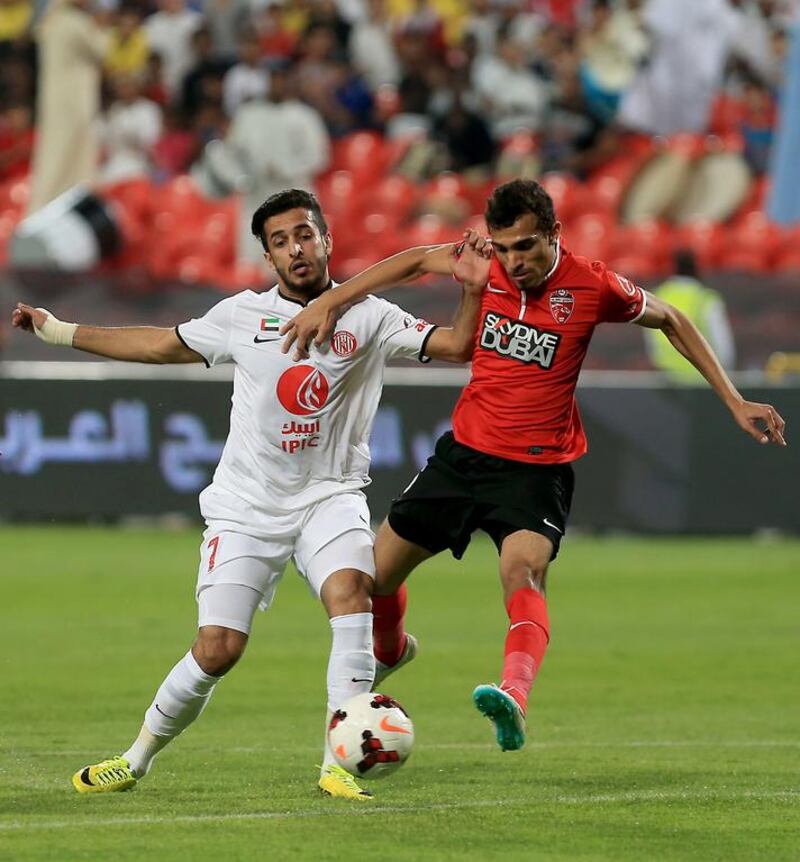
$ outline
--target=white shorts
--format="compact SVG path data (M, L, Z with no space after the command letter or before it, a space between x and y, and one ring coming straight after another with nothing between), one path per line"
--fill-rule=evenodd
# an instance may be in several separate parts
M230 522L219 523L210 520L203 539L196 592L200 606L201 625L224 625L249 633L252 610L248 614L245 601L237 618L241 625L235 626L211 618L227 615L228 610L214 611L201 601L203 592L214 585L233 584L249 588L259 594L258 606L263 610L269 608L288 561L293 558L297 569L318 598L324 582L334 572L344 569L355 569L375 578L375 569L373 549L374 537L369 525L369 512L365 496L360 492L348 492L325 499L308 509L271 518L269 524L259 523L259 534L269 530L272 538L266 539L230 529ZM221 591L213 590L215 596L222 595Z

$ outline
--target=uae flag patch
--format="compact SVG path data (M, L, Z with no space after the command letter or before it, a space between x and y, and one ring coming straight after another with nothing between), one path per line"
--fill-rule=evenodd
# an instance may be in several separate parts
M260 332L278 332L280 325L280 319L276 317L267 317L261 319L260 328Z

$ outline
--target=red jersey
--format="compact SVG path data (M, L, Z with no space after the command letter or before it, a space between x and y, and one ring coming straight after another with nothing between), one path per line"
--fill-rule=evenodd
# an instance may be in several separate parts
M603 322L634 322L645 312L646 296L641 288L610 270L602 262L591 262L560 247L552 272L538 289L523 291L514 284L496 258L491 263L489 281L483 295L480 320L473 356L471 378L453 412L453 431L456 441L484 453L522 462L550 464L574 461L586 452L587 444L574 394L580 369L596 324Z

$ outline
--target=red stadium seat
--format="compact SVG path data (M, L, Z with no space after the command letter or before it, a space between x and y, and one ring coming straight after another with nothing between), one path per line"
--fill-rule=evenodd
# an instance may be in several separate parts
M634 280L649 280L666 273L666 268L653 258L645 254L634 252L608 257L607 264L610 269Z
M397 175L386 175L369 188L363 198L364 208L370 212L392 214L398 221L407 218L415 208L420 194L419 188L407 178Z
M668 225L658 220L649 220L640 223L618 227L610 239L608 254L610 258L618 257L645 258L649 260L648 271L661 272L668 268L672 247L671 231Z
M320 178L317 183L317 194L324 213L346 222L355 218L361 206L361 196L363 189L352 172L343 170L337 170Z
M557 219L564 221L579 215L584 212L584 205L587 200L587 192L582 184L577 181L571 174L557 172L548 172L540 177L539 183L552 198Z
M462 231L447 224L435 215L425 215L415 221L405 230L404 247L444 244L445 243L459 241Z
M774 261L774 268L776 272L796 274L800 273L800 247L794 248L787 248L780 251L777 255Z
M715 268L719 260L723 238L723 230L719 225L705 221L689 222L677 228L673 234L673 249L686 248L694 253L701 268L704 269Z
M345 170L357 175L362 179L374 179L382 175L387 168L389 157L389 151L386 147L382 136L377 133L365 131L360 131L349 135L334 143L332 165L334 171Z
M719 260L719 268L726 271L761 273L768 272L771 268L768 256L764 250L742 248L741 249L734 248L725 249Z
M592 260L605 259L612 228L612 220L607 216L591 213L579 217L564 227L563 234L566 246L574 253Z
M743 270L748 261L752 263L754 271L762 272L768 268L782 241L781 230L762 212L751 212L725 228L720 250L720 266L726 269Z

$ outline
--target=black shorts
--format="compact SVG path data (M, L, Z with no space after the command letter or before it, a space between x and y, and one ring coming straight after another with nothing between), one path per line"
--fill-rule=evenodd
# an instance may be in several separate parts
M399 536L434 553L450 548L456 560L461 558L475 530L482 529L492 538L499 551L505 537L519 530L527 530L546 536L553 544L552 560L557 556L561 539L565 531L574 485L574 474L570 464L543 465L523 463L485 454L458 443L451 432L446 432L437 442L435 449L426 466L402 494L393 501L388 517L389 524Z

